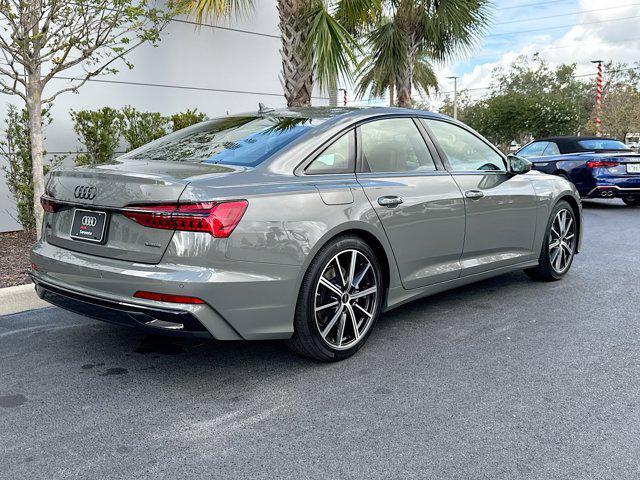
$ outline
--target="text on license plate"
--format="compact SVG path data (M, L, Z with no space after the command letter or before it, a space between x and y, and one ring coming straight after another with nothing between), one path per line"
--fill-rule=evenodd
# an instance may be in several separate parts
M640 163L636 164L627 164L627 173L640 173Z

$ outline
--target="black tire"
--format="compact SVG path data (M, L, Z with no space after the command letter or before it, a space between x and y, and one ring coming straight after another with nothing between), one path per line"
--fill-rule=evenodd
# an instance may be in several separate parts
M571 267L574 258L577 245L578 235L578 225L574 210L567 201L561 200L554 208L551 214L546 228L545 235L539 258L539 262L538 266L524 270L527 275L534 280L543 281L556 281L561 279L567 274ZM555 242L554 238L555 234L552 235L552 227L555 233L554 223L560 212L568 212L572 220L573 236L570 240L571 244L566 248L571 248L572 252L569 256L567 249L562 246L559 247L558 255L566 255L568 263L562 269L558 269L552 263L557 257L552 258L551 243Z
M380 314L384 289L382 272L379 259L369 245L359 237L351 236L342 236L331 241L319 251L309 266L303 280L298 297L294 320L294 334L286 343L291 349L300 354L316 360L328 362L339 361L350 357L362 347L368 338ZM367 273L367 291L375 291L375 298L372 303L371 298L349 299L349 295L358 295L366 290L358 285L354 288L350 285L348 269L341 266L340 270L347 275L346 280L347 286L337 277L335 257L338 257L338 265L343 255L352 255L354 250L360 263L359 270L373 273ZM327 310L327 317L340 318L335 336L335 344L342 344L343 335L348 335L349 328L353 334L351 341L354 345L350 346L348 341L341 347L332 345L328 333L324 338L321 332L320 319L316 317L316 302L323 294L330 298L321 301L330 303L339 302L338 306ZM364 307L370 309L371 317L365 325L365 316L362 320L362 328L358 328L358 320L352 320L351 314L357 309L346 307L348 302L370 302ZM347 292L346 300L337 296L332 290L324 287L320 294L321 276L327 279L327 272L333 272L338 280L335 285L339 290ZM332 321L328 321L322 326L326 329L329 325ZM365 258L371 265L365 269L362 265L366 266ZM341 306L343 314L338 312ZM355 333L354 329L362 333ZM374 296L372 292L368 297ZM338 341L338 330L340 337Z
M634 207L640 206L640 194L639 196L633 195L628 195L630 196L622 197L622 200L626 205Z

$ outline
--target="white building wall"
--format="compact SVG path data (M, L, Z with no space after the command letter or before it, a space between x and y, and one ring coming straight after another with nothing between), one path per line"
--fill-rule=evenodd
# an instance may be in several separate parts
M259 102L272 107L285 107L285 103L279 78L281 63L279 51L280 45L276 0L260 0L256 5L255 12L243 19L222 25L228 29L206 27L198 28L191 24L172 22L163 33L162 41L157 48L145 45L135 50L129 58L136 67L130 71L124 65L117 75L103 76L84 85L77 94L66 93L58 97L51 111L53 121L46 131L45 149L50 153L76 152L79 148L69 114L70 110L97 109L107 105L116 108L130 105L140 110L156 111L167 115L195 108L211 117L229 113L256 110ZM0 232L16 230L21 227L15 220L15 206L0 172ZM0 108L0 119L4 120L9 101L18 104L14 98L5 96ZM329 103L328 95L315 92L313 105L325 105ZM51 87L58 88L69 81L56 78Z

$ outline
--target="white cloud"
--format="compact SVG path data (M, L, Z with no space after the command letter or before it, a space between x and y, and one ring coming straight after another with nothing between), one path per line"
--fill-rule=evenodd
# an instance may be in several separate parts
M489 85L492 71L497 67L506 67L521 54L530 55L536 51L553 66L563 63L577 63L577 74L589 74L594 72L594 68L590 61L596 59L619 62L632 63L640 58L640 5L636 4L632 5L633 0L608 0L605 5L599 0L580 0L579 5L580 14L557 19L560 23L549 23L549 31L534 32L520 36L514 40L518 42L514 47L502 53L499 59L477 64L473 69L462 75L459 81L460 88L483 88ZM452 82L446 78L455 70L460 71L464 63L442 68L439 74L442 91L450 91L453 87ZM536 23L516 24L508 31L544 28L544 21ZM552 26L570 24L572 19L576 25L559 37L554 33L559 31ZM554 15L554 9L545 9L531 14L531 18ZM476 59L483 56L483 52L477 54ZM475 95L483 93L479 90L477 93L469 92ZM472 55L469 61L474 61Z

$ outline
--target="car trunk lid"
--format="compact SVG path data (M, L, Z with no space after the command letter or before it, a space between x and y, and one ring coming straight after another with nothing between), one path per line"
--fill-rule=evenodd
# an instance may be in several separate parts
M47 182L45 198L50 199L56 210L45 215L44 234L47 242L62 248L98 256L144 263L159 263L173 235L173 230L152 228L141 225L123 215L123 209L134 206L177 204L186 187L193 179L204 178L217 179L223 184L227 176L242 173L242 168L199 163L122 160L111 164L92 167L82 167L51 172ZM98 241L98 235L93 238L78 239L79 229L101 229L104 221L104 233Z

